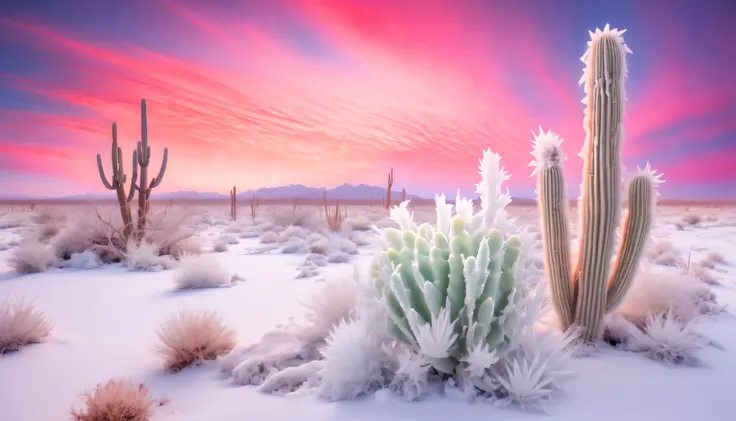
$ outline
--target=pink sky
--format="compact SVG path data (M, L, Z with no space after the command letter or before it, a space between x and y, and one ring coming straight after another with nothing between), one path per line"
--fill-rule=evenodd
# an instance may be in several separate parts
M396 188L427 196L436 192L453 192L459 186L466 195L477 180L477 161L485 147L501 154L512 179L509 185L513 195L532 197L535 183L529 176L531 131L542 125L564 136L571 195L576 198L582 161L576 156L583 142L581 87L577 87L588 30L606 23L630 29L625 36L631 49L624 161L629 169L649 162L665 175L665 197L736 198L736 84L725 70L734 68L736 57L725 41L734 28L706 29L724 13L689 10L675 6L658 10L656 23L645 19L652 11L633 2L614 12L601 9L579 10L573 1L563 0L558 8L533 8L525 3L429 0L397 1L288 0L269 2L203 2L162 0L134 1L118 14L102 6L85 11L90 17L66 15L57 9L0 12L0 47L21 55L0 61L0 106L0 182L9 187L2 195L58 196L104 191L97 174L95 156L98 152L109 165L111 123L116 121L128 166L135 141L139 140L139 100L147 98L152 165L158 167L164 145L169 148L169 168L159 192L186 190L226 192L234 184L242 191L252 188L290 184L330 187L344 183L384 185L388 170L394 167Z

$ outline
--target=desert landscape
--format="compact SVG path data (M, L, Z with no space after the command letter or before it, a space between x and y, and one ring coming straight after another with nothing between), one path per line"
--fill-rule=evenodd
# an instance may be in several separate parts
M732 407L728 373L736 372L736 321L728 310L736 301L736 257L730 244L736 240L736 211L726 206L696 207L660 206L639 274L619 312L628 319L646 323L650 311L679 311L677 320L648 337L632 339L638 350L601 345L586 350L574 347L555 357L566 373L554 374L562 384L531 399L552 399L531 412L489 407L482 397L472 406L464 393L435 390L413 402L387 388L351 403L330 403L308 387L300 395L297 381L263 387L269 376L278 373L279 362L266 360L248 376L233 376L235 362L229 356L213 359L194 358L191 366L175 373L170 370L171 348L157 353L156 346L180 347L189 340L213 341L208 346L246 350L270 332L292 325L312 329L324 335L349 314L368 273L377 235L372 227L399 227L381 207L350 206L339 231L333 232L319 209L282 205L258 207L254 219L245 205L238 220L233 222L226 205L198 205L194 203L152 212L152 220L164 224L152 231L179 240L183 253L199 252L176 261L144 246L128 252L120 263L102 263L103 252L66 253L85 247L79 229L108 230L96 217L116 214L114 206L48 205L30 212L29 205L3 205L0 280L4 303L1 340L17 331L43 342L0 357L0 386L5 420L35 420L61 418L73 406L80 408L79 394L111 379L146 385L154 420L241 420L244 416L266 420L299 419L441 419L452 414L475 418L497 416L519 419L539 419L538 411L565 419L665 418L685 421L701 415L713 420L728 419ZM536 245L531 256L541 262L538 208L510 205L507 213L532 233ZM213 310L220 317L211 326L183 321L183 310L191 317ZM418 223L435 221L433 206L410 207ZM358 359L361 349L346 349L340 358ZM345 382L343 399L362 396ZM346 375L362 376L361 368L346 366ZM612 318L610 328L629 329L625 323ZM21 302L30 307L20 316Z
M46 39L86 58L69 58L71 72L100 72L119 84L88 83L78 95L0 72L24 92L58 97L84 111L74 118L46 114L38 127L21 121L44 107L0 114L0 178L21 174L0 190L0 421L270 421L506 419L726 421L736 412L732 389L736 366L736 206L728 139L730 124L717 118L730 102L693 98L688 104L640 101L629 118L627 96L629 50L623 31L606 24L581 39L583 105L573 117L577 131L555 112L570 110L566 92L544 68L544 56L518 39L519 54L562 105L541 121L565 122L560 133L541 126L521 141L517 131L529 111L495 84L508 74L485 55L488 50L516 59L494 39L476 50L472 41L487 28L474 15L487 12L478 5L427 4L427 10L305 2L247 9L271 24L286 16L301 43L280 51L265 34L241 22L230 24L269 65L231 68L241 55L209 56L174 58L124 42L120 51L78 41L30 21L0 21L12 30ZM295 54L323 54L298 26L315 19L338 41L350 38L361 50L331 73ZM241 51L215 20L221 5L151 3L152 11L185 20L232 51ZM75 135L64 132L57 139L72 149L47 150L35 144L66 118ZM718 130L680 130L679 121L708 114ZM670 135L675 130L714 156L705 161ZM331 189L279 182L327 180ZM204 193L194 187L225 184L228 193ZM663 96L682 75L668 68ZM424 40L458 60L434 57ZM393 37L401 19L415 26ZM254 96L243 95L240 74ZM377 186L347 180L384 180ZM563 132L580 138L564 145ZM361 173L381 167L381 177ZM498 5L498 15L517 16ZM462 29L449 24L453 17L463 22ZM481 76L490 68L498 80ZM292 105L291 114L273 104ZM494 107L475 109L487 99ZM124 84L136 87L121 97ZM475 189L466 193L470 173ZM639 142L628 150L629 135Z

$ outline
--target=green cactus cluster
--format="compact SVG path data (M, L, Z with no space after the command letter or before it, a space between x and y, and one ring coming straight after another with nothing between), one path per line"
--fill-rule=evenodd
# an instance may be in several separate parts
M436 230L428 223L401 230L391 228L383 229L381 233L385 246L377 255L372 266L372 282L388 311L388 331L395 339L421 351L438 371L453 374L458 367L477 346L491 352L507 340L501 321L504 311L512 300L516 285L515 271L522 249L521 239L514 235L507 238L497 229L479 228L473 231L471 222L456 214L451 220L448 231Z

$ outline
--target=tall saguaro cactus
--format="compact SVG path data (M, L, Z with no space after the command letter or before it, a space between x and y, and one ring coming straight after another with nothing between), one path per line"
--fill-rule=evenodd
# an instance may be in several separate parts
M578 204L580 215L580 250L573 270L570 257L570 238L567 213L568 208L562 167L565 156L561 147L562 139L550 131L535 135L534 152L536 169L533 174L538 172L538 189L547 276L550 282L552 303L565 330L574 324L582 328L584 339L589 341L596 340L602 333L603 316L621 303L633 280L650 228L656 200L656 185L661 182L658 175L647 166L630 181L628 193L628 213L624 222L619 250L612 271L611 260L619 215L620 201L621 145L624 133L623 120L625 97L624 85L627 75L626 54L630 52L623 39L623 31L612 29L607 25L603 31L599 29L592 33L587 52L581 59L586 65L581 82L584 86L586 110L584 120L586 139L580 155L584 161L582 190Z
M98 171L103 184L107 189L116 191L122 219L124 225L123 229L124 241L127 241L133 231L133 227L132 216L129 203L133 200L135 192L138 173L137 155L135 149L132 156L133 164L133 170L129 192L126 194L125 184L128 176L124 173L122 151L117 142L117 124L113 122L112 127L112 180L108 183L102 163L102 159L100 154L97 155L97 159Z
M141 99L141 140L137 144L138 162L140 166L140 182L137 187L138 193L138 214L137 227L139 235L142 237L145 230L146 220L149 208L149 200L152 189L158 187L162 181L166 170L168 155L168 148L164 147L164 153L160 169L158 175L151 180L150 184L148 184L148 168L150 160L151 150L148 144L148 133L146 103L145 99Z

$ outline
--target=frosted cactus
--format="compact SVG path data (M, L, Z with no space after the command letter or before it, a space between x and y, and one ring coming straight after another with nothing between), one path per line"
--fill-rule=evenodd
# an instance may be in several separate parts
M624 85L627 75L626 54L631 52L623 41L623 32L606 26L604 30L597 29L591 36L586 53L581 59L586 65L581 82L586 96L582 102L586 105L584 120L586 139L580 155L584 159L583 180L579 202L580 222L580 247L577 263L573 271L570 256L570 243L563 169L565 157L561 147L562 140L550 131L535 135L532 166L537 167L532 174L538 173L538 190L546 268L553 305L565 330L574 324L583 328L585 340L595 340L601 335L603 316L617 307L623 299L634 277L643 248L648 237L655 204L656 186L660 182L658 175L647 166L629 184L628 212L623 229L620 248L612 272L610 269L620 205L620 179L621 145L624 134L623 119L625 96Z
M426 357L438 371L454 374L460 365L477 358L478 353L492 356L493 351L507 340L502 323L504 311L513 299L517 284L516 268L522 254L522 241L517 235L509 235L511 227L504 214L504 209L509 200L508 194L501 194L500 184L509 177L499 165L499 156L486 151L480 165L483 181L476 186L482 201L481 211L474 215L472 201L458 197L456 201L456 215L452 217L452 205L446 204L444 194L436 197L437 221L436 229L427 223L417 226L407 208L408 201L392 209L391 216L399 225L400 229L389 228L382 230L383 249L378 253L372 267L372 283L388 309L390 334Z

